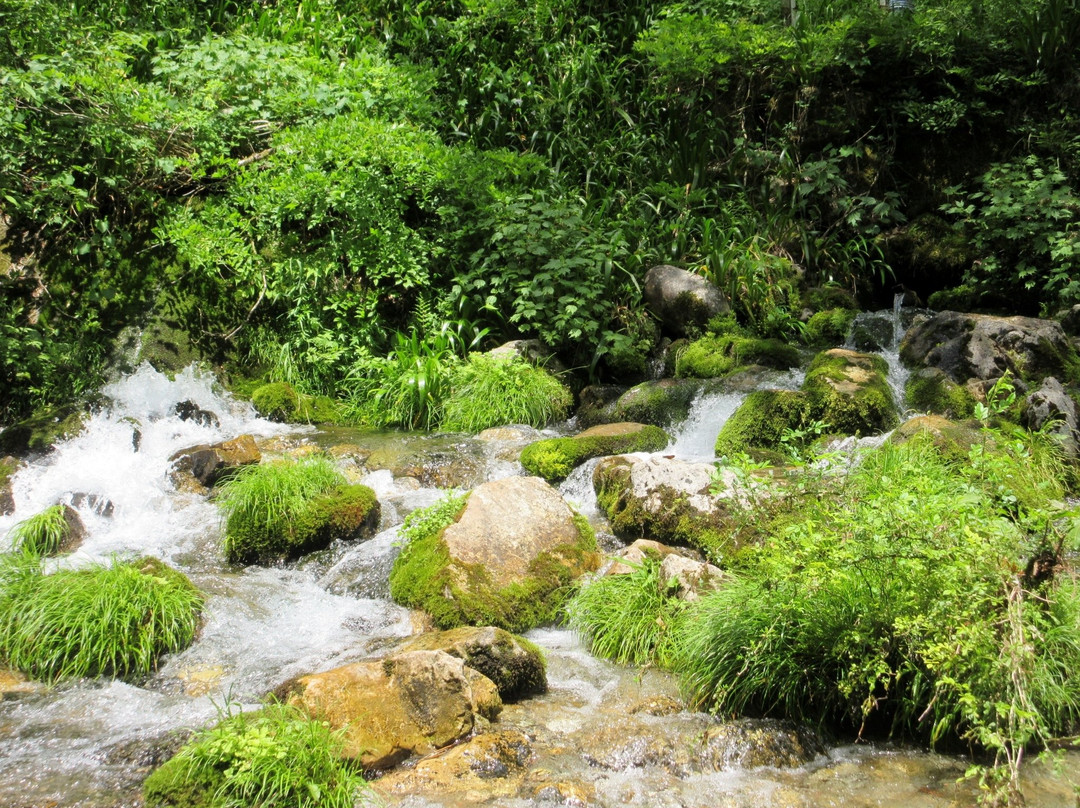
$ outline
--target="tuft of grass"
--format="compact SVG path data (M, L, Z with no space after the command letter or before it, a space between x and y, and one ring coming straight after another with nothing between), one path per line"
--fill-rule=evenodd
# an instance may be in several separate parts
M61 549L69 532L69 526L65 517L64 506L57 504L15 525L8 536L12 541L12 547L15 551L28 553L38 556L46 556L55 554Z
M185 576L155 559L143 559L80 570L62 570L44 576L40 558L25 554L6 559L0 594L0 656L8 665L45 681L91 676L139 677L153 671L161 654L180 651L193 641L204 599Z
M456 431L477 432L487 428L509 424L524 424L539 428L565 417L572 402L570 391L550 373L517 357L507 358L495 357L485 354L471 354L467 361L454 369L451 382L451 391L444 404L442 423L443 428Z
M366 804L371 793L360 772L340 756L344 745L341 731L332 731L327 723L312 719L298 708L280 704L272 704L257 712L226 715L218 724L203 731L145 780L143 792L147 808L201 807L206 808L352 808L361 800Z
M593 654L620 663L642 665L654 661L664 662L670 659L671 637L686 605L670 593L666 582L660 579L660 563L655 559L647 559L630 573L606 576L580 584L565 608L569 625L584 638Z
M329 531L332 537L346 537L362 527L378 509L373 492L362 486L348 486L344 478L326 458L310 458L300 461L279 461L244 467L220 487L220 502L225 519L224 552L230 562L246 563L266 559L295 556L313 547Z

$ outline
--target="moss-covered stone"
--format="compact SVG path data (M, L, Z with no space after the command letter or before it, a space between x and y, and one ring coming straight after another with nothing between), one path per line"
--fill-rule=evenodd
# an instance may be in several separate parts
M905 393L908 405L916 411L936 414L954 418L967 418L974 414L975 398L967 387L955 383L939 368L923 368L910 376L905 387Z
M0 432L0 452L21 456L33 453L43 453L49 451L56 443L76 435L83 429L88 414L84 409L75 407L59 407L48 409L16 423Z
M813 287L806 290L801 294L801 299L804 306L815 312L821 312L833 309L843 309L856 311L860 308L854 297L845 289L839 287L829 286L827 287Z
M261 416L280 422L297 423L335 424L341 420L340 409L335 401L325 396L312 396L298 392L287 382L272 382L258 387L252 394L252 404Z
M802 389L811 397L817 419L824 422L830 431L848 435L864 435L877 434L893 428L899 423L895 402L887 380L888 366L883 357L841 349L832 349L818 354L810 365Z
M671 438L659 427L629 422L594 426L576 436L541 440L531 444L522 451L520 461L526 470L551 482L558 482L566 478L575 467L594 457L635 452L655 452L664 449Z
M636 385L621 396L615 406L615 416L620 421L634 422L667 428L687 418L693 401L700 390L701 383L693 380L663 379Z
M619 456L602 460L594 470L593 483L599 505L608 517L612 530L617 536L629 540L647 537L658 541L695 548L717 561L728 558L738 549L730 525L730 513L724 498L712 493L714 467L710 464L693 463L655 456L646 458Z
M167 761L149 775L143 785L143 797L146 808L211 808L214 796L224 781L224 773L212 768L196 766L190 757L178 754Z
M226 524L225 554L228 561L235 563L270 562L281 559L291 559L326 547L334 540L348 540L372 535L378 526L380 507L374 492L366 486L357 484L344 486L314 499L300 512L268 522L259 515L237 512L230 515Z
M803 338L807 345L818 347L842 345L846 340L852 322L857 314L853 309L834 308L815 313L806 323Z
M953 421L938 415L927 415L911 418L895 430L889 439L891 443L903 444L913 440L926 440L931 442L939 452L948 458L966 462L968 458L971 447L985 438L980 429L980 425L975 421Z
M548 549L522 553L512 540L494 546L484 538L486 557L464 553L456 543L452 553L446 530L461 523L465 514L464 500L450 500L432 519L425 515L407 531L410 539L396 560L390 575L391 597L401 604L426 611L440 629L448 629L464 625L499 627L517 633L555 620L568 596L570 583L585 572L596 568L599 560L594 532L584 517L573 513L571 527L555 525L562 517L553 518L545 507L526 506L521 510L517 525L501 518L499 525L488 524L496 533L507 529L520 535L557 529L560 537L543 540ZM484 485L496 488L529 484L527 478L511 478ZM513 560L518 569L511 574L496 564L498 558ZM517 499L502 493L503 502ZM537 520L531 524L522 521L529 517Z
M753 449L774 449L781 445L781 439L789 429L802 429L815 419L816 408L810 396L801 391L761 390L750 394L723 425L715 443L716 456L728 456Z
M679 354L676 363L676 376L694 378L715 378L728 375L750 365L759 365L781 369L797 366L801 362L798 350L779 340L755 338L726 334L719 336L706 336L691 343Z

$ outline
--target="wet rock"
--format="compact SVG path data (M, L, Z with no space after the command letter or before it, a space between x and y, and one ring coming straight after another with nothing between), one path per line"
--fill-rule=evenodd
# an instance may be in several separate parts
M728 722L708 729L703 736L702 747L695 760L703 770L718 770L755 768L759 767L788 768L802 765L827 752L824 743L816 732L807 726L784 721L772 720L745 719Z
M643 293L648 306L661 322L666 330L679 336L685 336L696 328L702 328L712 317L730 312L730 305L721 291L706 279L687 270L668 265L660 265L652 268L646 274Z
M48 688L44 683L29 680L22 672L0 667L0 702L17 700L46 692Z
M692 747L680 726L650 722L647 716L640 717L634 716L614 720L595 732L590 740L589 748L583 752L584 759L591 765L614 771L623 771L651 766L661 767L677 776L687 776L694 770L695 762L691 751Z
M901 347L901 358L912 368L938 367L955 383L963 384L970 379L989 381L998 379L1008 371L1017 380L1028 383L1040 381L1047 376L1070 380L1076 376L1079 359L1061 325L1055 321L1024 317L1000 317L944 311L914 326L907 332Z
M182 486L184 477L188 475L207 488L212 488L216 483L242 466L258 464L262 458L253 436L246 434L230 440L209 445L200 445L179 451L170 457L170 461L173 465L170 477L178 488Z
M625 386L617 385L589 385L580 392L578 407L575 416L579 425L589 427L597 424L613 422L619 420L615 414L617 400L628 390Z
M631 388L619 398L615 406L616 420L654 425L665 429L688 418L693 401L701 390L702 382L695 380L661 379L653 381L644 382Z
M466 737L471 733L481 711L491 713L490 695L496 691L493 682L478 706L473 684L476 680L467 673L464 662L441 651L413 651L393 655L382 660L357 663L296 679L279 689L278 695L329 722L334 729L345 729L345 757L358 760L365 769L386 769L413 755L430 753Z
M521 452L521 463L529 473L542 477L549 482L559 482L566 478L575 467L595 457L636 452L659 452L668 445L670 438L663 430L655 426L630 422L596 425L575 436L546 439L530 444Z
M1034 432L1045 427L1059 442L1066 456L1075 460L1080 454L1080 435L1077 428L1080 423L1080 409L1075 401L1056 378L1048 377L1039 389L1032 393L1024 400L1021 411L1025 425Z
M0 516L15 513L15 504L12 486L14 474L19 468L20 462L11 456L0 458Z
M465 626L446 631L423 634L406 640L400 650L440 650L463 660L467 666L482 673L496 684L502 700L511 701L547 691L545 663L539 649L529 641L498 628Z
M370 471L389 470L395 478L410 477L418 479L423 487L450 488L470 488L481 483L484 477L484 461L470 444L434 449L420 453L407 447L391 447L375 449L367 458L366 465Z
M586 784L566 782L559 782L542 786L536 789L534 796L536 803L541 806L565 806L565 808L587 808L596 798L595 787L590 784Z
M195 402L188 400L184 400L176 404L174 408L175 413L181 421L192 421L203 426L212 427L219 427L220 423L219 418L212 412L199 408Z
M647 699L631 706L629 711L631 715L640 713L651 716L658 717L669 716L683 711L684 707L680 702L670 696L659 695Z
M565 373L567 369L558 359L553 351L537 339L522 339L507 342L487 352L488 355L497 358L516 357L543 368L556 375Z
M85 539L87 531L80 515L71 507L63 505L63 514L65 525L65 533L56 554L61 554L73 552L80 547Z
M598 565L595 538L586 520L573 512L556 490L539 478L510 477L476 487L453 522L443 528L435 526L422 536L415 534L396 561L390 579L392 595L400 604L429 611L442 629L465 625L493 625L519 632L553 619L566 596L566 586L575 578Z
M602 459L594 470L593 482L599 504L606 514L616 535L628 539L644 537L696 548L710 554L722 554L735 551L727 524L729 511L724 497L713 493L715 467L711 464L687 462L655 455L645 456L624 455Z
M463 795L471 802L473 793L482 798L474 801L485 801L497 797L510 797L518 793L522 776L533 755L530 738L519 731L508 730L481 734L462 744L418 761L415 766L389 773L375 782L375 789L387 798L408 795Z
M113 516L115 508L113 502L103 495L91 493L78 492L71 495L71 507L78 509L87 509L99 516L110 518Z
M0 451L17 457L48 452L60 441L73 437L82 431L89 416L85 410L75 407L57 407L14 424L0 431Z
M331 447L326 450L326 454L335 460L344 461L349 461L359 466L363 466L372 453L371 450L360 446L356 444L349 443L347 444L338 444Z

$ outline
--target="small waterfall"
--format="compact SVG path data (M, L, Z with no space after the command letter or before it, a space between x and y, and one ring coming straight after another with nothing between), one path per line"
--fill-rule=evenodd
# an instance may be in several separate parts
M900 412L904 413L906 397L905 388L910 372L902 363L899 356L899 348L906 330L903 305L905 293L901 292L894 295L893 308L874 312L860 312L853 320L845 347L856 351L876 353L884 359L888 366L887 379Z

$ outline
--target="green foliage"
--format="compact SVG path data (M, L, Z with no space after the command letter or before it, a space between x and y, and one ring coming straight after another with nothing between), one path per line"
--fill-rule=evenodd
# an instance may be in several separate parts
M466 361L452 370L449 394L445 402L442 421L443 428L454 431L478 432L490 427L512 424L524 424L539 428L565 418L572 401L572 394L560 381L542 367L535 366L520 357L499 357L483 354L471 354Z
M65 516L65 505L55 505L16 524L9 533L9 538L12 542L12 549L17 552L29 553L35 556L49 556L59 551L67 538L70 529Z
M529 444L521 453L520 461L525 470L554 484L565 479L576 466L594 457L635 452L654 452L663 450L671 439L661 428L646 424L638 429L624 433L604 434L606 427L597 427L590 431L594 434L584 434L572 437L546 439Z
M805 343L812 346L821 347L834 347L843 345L846 340L851 324L854 319L856 312L850 309L842 308L836 308L817 312L807 321L803 336Z
M134 679L153 671L161 654L180 651L193 641L204 599L185 577L155 559L142 559L79 570L61 570L43 575L41 558L28 551L19 556L4 558L0 587L0 659L12 667L49 682L67 678L106 676Z
M584 637L592 654L623 664L644 665L653 661L665 662L671 654L671 639L686 604L669 591L669 583L660 579L659 561L648 559L630 573L604 576L579 584L566 607L568 625Z
M770 539L757 553L742 556L734 581L704 599L679 624L677 665L694 702L725 714L746 712L793 717L856 729L940 741L962 737L993 753L1013 778L1024 750L1071 732L1080 713L1080 687L1066 672L1078 661L1080 626L1070 618L1077 608L1075 585L1069 576L1055 576L1066 537L1048 525L1065 515L1052 504L1062 480L1062 469L1044 467L1022 480L1016 476L1027 463L1044 464L1028 445L997 453L1003 435L992 434L966 467L952 465L925 439L873 451L845 479L824 478L771 517ZM1020 495L1036 476L1056 481L1036 496Z
M962 195L957 188L951 190L958 196L943 209L959 218L979 256L965 280L990 305L1025 303L1031 309L1037 301L1048 311L1080 302L1080 206L1080 200L1066 174L1057 163L1030 155L1020 160L994 164L980 179L978 188Z
M255 713L226 714L218 724L202 731L167 762L149 776L143 786L144 799L150 808L234 808L256 805L266 808L353 808L361 798L366 804L371 794L359 771L340 757L344 746L342 731L332 732L326 722L314 720L295 707L273 703Z
M279 461L244 467L217 488L224 521L223 551L228 561L235 563L249 563L285 557L294 557L328 543L335 538L350 538L377 519L378 509L373 492L364 486L348 486L343 476L324 458L314 458L300 461Z

